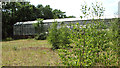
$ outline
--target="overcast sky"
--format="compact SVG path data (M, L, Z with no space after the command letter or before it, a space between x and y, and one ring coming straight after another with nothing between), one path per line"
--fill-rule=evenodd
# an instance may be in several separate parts
M84 3L84 1L89 5L91 5L91 3L100 2L102 3L104 8L105 8L106 12L105 10L105 16L114 16L114 13L118 12L118 3L120 0L30 0L30 3L36 6L39 4L42 4L43 6L47 5L51 5L49 6L54 9L59 9L64 12L66 12L67 17L68 16L72 15L78 17L80 17L82 14L80 10L81 8L82 3Z

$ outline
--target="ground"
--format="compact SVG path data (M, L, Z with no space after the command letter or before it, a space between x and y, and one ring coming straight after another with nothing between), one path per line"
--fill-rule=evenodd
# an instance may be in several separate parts
M55 50L54 52L51 48L52 46L46 41L48 40L41 40L27 39L23 39L21 40L7 41L3 41L2 44L2 65L5 66L45 66L49 65L52 66L61 65L57 63L61 62L60 61L60 57L59 59L58 52Z

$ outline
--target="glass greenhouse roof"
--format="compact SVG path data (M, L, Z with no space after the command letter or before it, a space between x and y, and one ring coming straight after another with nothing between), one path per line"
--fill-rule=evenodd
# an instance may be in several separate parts
M72 21L76 21L89 20L93 19L93 18L87 17L89 18L69 18L57 19L49 19L43 20L43 23L51 23L56 21L59 22L63 22ZM35 21L30 21L22 22L18 22L15 24L13 25L26 24L30 24L37 23L36 19ZM117 18L117 15L116 17L114 16L109 16L107 17L103 16L105 17L100 17L100 19L109 19ZM94 17L94 20L95 19L99 19L98 17Z

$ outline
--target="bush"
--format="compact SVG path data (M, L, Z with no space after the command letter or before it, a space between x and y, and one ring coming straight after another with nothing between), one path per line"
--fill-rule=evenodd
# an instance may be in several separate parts
M64 27L62 24L60 29L58 29L59 33L58 37L59 39L59 47L62 48L60 47L65 48L67 47L66 44L70 44L70 40L69 40L68 36L70 36L70 29L68 28L64 25Z
M57 28L58 24L57 22L54 22L50 27L48 30L49 31L48 40L50 43L51 45L52 43L53 49L58 49L59 47L58 43L59 39L58 36L59 32Z
M10 41L14 40L10 37L9 37L4 40L6 41Z
M91 20L92 22L93 23L89 23L83 22L85 23L81 26L81 30L80 27L79 29L80 25L78 22L76 25L73 25L73 29L72 29L68 39L70 39L72 41L72 45L74 45L73 48L69 49L59 49L59 55L62 60L62 62L64 65L79 66L100 66L98 65L103 66L118 66L120 64L119 61L120 52L119 47L119 41L118 43L119 35L118 21L113 21L113 24L111 21L109 25L108 24L107 26L105 21L97 20L93 20L95 19ZM96 14L100 17L101 16L101 12L99 16L99 12L103 11L103 7L100 7L97 3L96 6L92 6L93 11L95 11L96 12L92 12ZM90 14L88 10L92 9L90 8L87 9L87 5L83 5L82 7L83 13L85 16L89 14ZM62 37L57 38L59 39ZM96 10L97 7L97 12ZM83 26L86 25L85 27ZM92 15L94 15L93 13ZM98 10L99 9L101 10Z
M72 41L73 46L74 45L72 49L59 49L60 52L59 55L62 60L62 62L64 65L79 66L91 66L95 65L94 66L98 65L107 66L118 66L120 64L119 61L120 50L119 49L119 41L118 43L119 35L119 28L118 28L119 26L118 21L114 21L113 23L110 23L110 25L106 25L105 22L106 21L96 20L92 19L94 20L90 20L94 23L90 24L92 23L89 24L85 22L86 27L85 29L83 25L82 24L82 29L78 29L79 26L80 28L79 24L77 24L73 27L72 32L69 37ZM100 17L102 14L103 16L104 8L100 6L103 6L97 3L99 2L96 2L96 5L92 4L91 8L90 6L89 8L86 4L82 6L82 9L81 9L84 15L84 17L85 17L90 14L91 14L90 17L94 16L94 15L98 17ZM75 26L77 25L78 27ZM82 19L82 16L81 17Z
M96 65L98 64L107 66L110 65L118 65L119 60L118 57L117 50L119 53L118 48L120 47L116 46L119 44L117 40L118 36L117 34L118 34L117 28L114 32L113 28L108 28L104 29L99 28L99 26L104 27L105 23L101 21L98 21L97 23L93 25L89 24L86 24L86 28L82 27L82 29L79 29L77 28L81 26L79 24L75 24L78 26L74 26L72 30L72 32L69 36L69 37L72 41L73 45L74 45L72 49L59 49L60 52L59 55L62 60L62 63L66 65L79 66L87 66ZM115 26L113 25L111 25L111 27Z
M35 39L38 40L45 40L47 35L44 31L44 26L43 19L39 18L37 20L38 22L33 24L34 28L35 28L36 34Z
M69 34L69 28L68 28L65 26L61 25L61 27L59 29L57 28L58 24L57 22L54 22L51 26L49 30L48 40L50 43L51 45L52 43L53 49L58 49L62 47L66 47L66 44L69 44L70 42L68 38ZM63 24L62 22L61 24Z
M41 34L37 34L35 37L36 40L45 40L47 36L47 34L45 33L39 33Z

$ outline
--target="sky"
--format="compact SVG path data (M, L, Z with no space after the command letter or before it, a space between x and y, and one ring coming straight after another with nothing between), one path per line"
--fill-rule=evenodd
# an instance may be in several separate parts
M36 6L39 4L42 4L43 6L50 5L51 8L54 9L59 9L64 12L66 12L66 15L69 16L73 15L74 16L79 17L83 15L80 9L81 9L81 6L84 2L85 1L88 6L91 6L91 3L94 3L99 2L103 4L103 6L105 9L104 15L107 16L113 16L116 14L113 14L118 12L118 3L120 0L30 0L30 3Z

